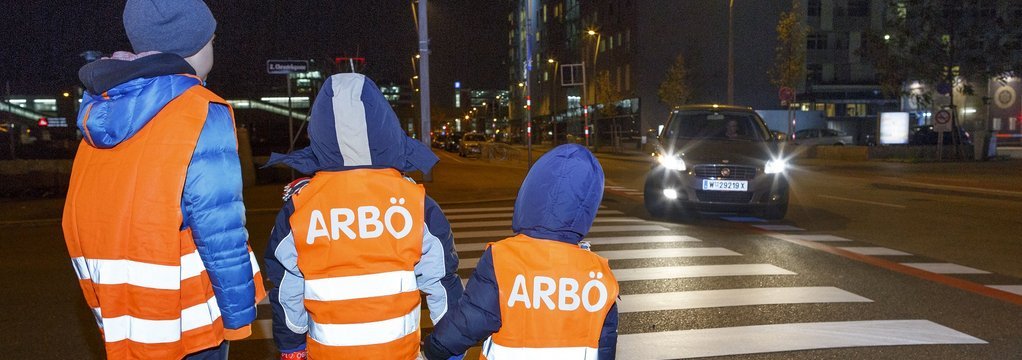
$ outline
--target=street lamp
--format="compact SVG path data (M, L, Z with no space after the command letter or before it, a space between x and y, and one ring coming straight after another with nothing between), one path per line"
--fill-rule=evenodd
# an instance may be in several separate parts
M729 105L734 105L734 47L733 24L733 16L734 0L729 0L728 25L728 67L727 90L727 101Z

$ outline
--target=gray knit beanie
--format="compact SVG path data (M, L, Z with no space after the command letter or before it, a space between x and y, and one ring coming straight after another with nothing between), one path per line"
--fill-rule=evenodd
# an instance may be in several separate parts
M216 27L216 22L203 0L128 0L123 13L123 23L130 42L136 53L151 51L176 54L182 57L190 57L203 48L213 37Z

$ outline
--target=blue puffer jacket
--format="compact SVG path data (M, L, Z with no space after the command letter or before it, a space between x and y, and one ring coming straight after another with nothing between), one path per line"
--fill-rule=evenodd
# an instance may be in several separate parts
M514 232L545 241L558 241L577 245L590 229L602 198L604 183L603 171L599 163L586 148L576 145L563 145L553 149L538 160L529 172L520 189L515 205L512 226ZM488 248L482 255L467 285L463 296L456 309L443 319L425 341L424 351L430 360L441 360L461 353L501 329L500 298L491 252ZM598 356L599 360L614 359L616 347L618 311L615 303L606 317L601 333Z
M364 168L392 168L404 172L416 170L429 171L439 160L424 144L408 137L401 128L397 116L375 83L361 74L335 74L324 82L311 111L309 126L310 146L286 155L273 154L266 166L285 164L305 174L313 174L323 171L341 171ZM290 219L295 210L289 195L301 191L308 179L294 182L285 191L285 204L277 216L265 256L267 278L277 286L268 292L273 311L273 330L275 343L283 354L305 349L309 319L303 303L304 278L297 266L297 253L291 231ZM450 225L437 203L427 195L424 206L424 229L421 259L414 268L418 288L425 294L432 322L437 323L457 304L462 295L463 287L457 274L458 260Z
M182 229L190 227L200 256L207 270L225 327L235 329L250 324L256 318L255 287L247 242L248 234L245 228L245 209L242 199L242 180L234 123L227 107L219 104L210 104L207 117L189 164L181 202L183 217ZM194 75L194 70L179 55L159 54L143 57L133 61L99 60L83 67L80 76L87 89L82 101L82 110L91 108L86 129L83 125L84 111L79 115L78 126L89 144L98 148L112 148L134 136L168 103L193 86L204 86Z

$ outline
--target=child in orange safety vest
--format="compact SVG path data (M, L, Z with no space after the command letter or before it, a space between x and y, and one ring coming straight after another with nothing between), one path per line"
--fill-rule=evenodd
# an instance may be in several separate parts
M458 261L450 226L437 204L425 194L424 188L401 173L416 170L427 172L439 161L427 146L406 136L392 108L375 83L359 73L336 74L327 79L313 105L309 123L310 147L284 155L274 154L266 166L282 163L313 177L296 181L285 189L285 205L278 214L265 256L267 277L278 286L270 291L274 339L283 359L416 359L420 350L420 292L425 294L430 319L436 324L457 303L463 290L457 271Z
M604 180L601 166L588 150L578 145L563 145L553 149L537 161L522 184L515 204L512 227L517 235L491 244L483 253L456 309L443 318L424 342L423 351L429 360L442 360L465 351L484 339L481 359L614 359L617 336L617 309L618 285L605 259L591 252L582 240L592 225L603 194Z

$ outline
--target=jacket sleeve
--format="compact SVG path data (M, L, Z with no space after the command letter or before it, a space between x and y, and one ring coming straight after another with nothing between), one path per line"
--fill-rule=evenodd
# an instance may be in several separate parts
M611 308L606 317L601 331L601 335L599 340L598 359L601 360L611 360L615 359L617 341L618 315L618 308L616 302Z
M426 294L426 300L432 322L436 324L449 310L455 307L463 292L463 286L457 273L458 267L458 256L454 246L454 241L449 223L434 200L427 196L425 200L424 218L425 222L422 249L422 257L414 268L418 288Z
M267 266L266 272L269 280L276 286L268 292L273 314L272 326L274 342L281 353L290 353L296 351L304 350L306 346L306 333L308 329L308 315L304 305L304 278L297 265L297 254L289 221L291 215L294 211L293 203L289 199L276 217L276 221L271 233L264 259Z
M190 228L200 257L208 273L222 317L224 326L229 329L236 329L252 323L256 317L256 288L253 277L258 267L247 246L248 234L245 228L245 209L242 199L242 187L241 170L234 124L228 109L223 105L211 104L188 168L182 199L182 212L184 216L184 226Z
M425 340L423 349L427 358L431 360L445 360L452 356L463 354L470 348L500 329L502 323L500 318L499 293L494 270L491 251L487 248L480 258L476 268L467 284L464 294L458 302L458 306L454 309L437 324L434 330Z

